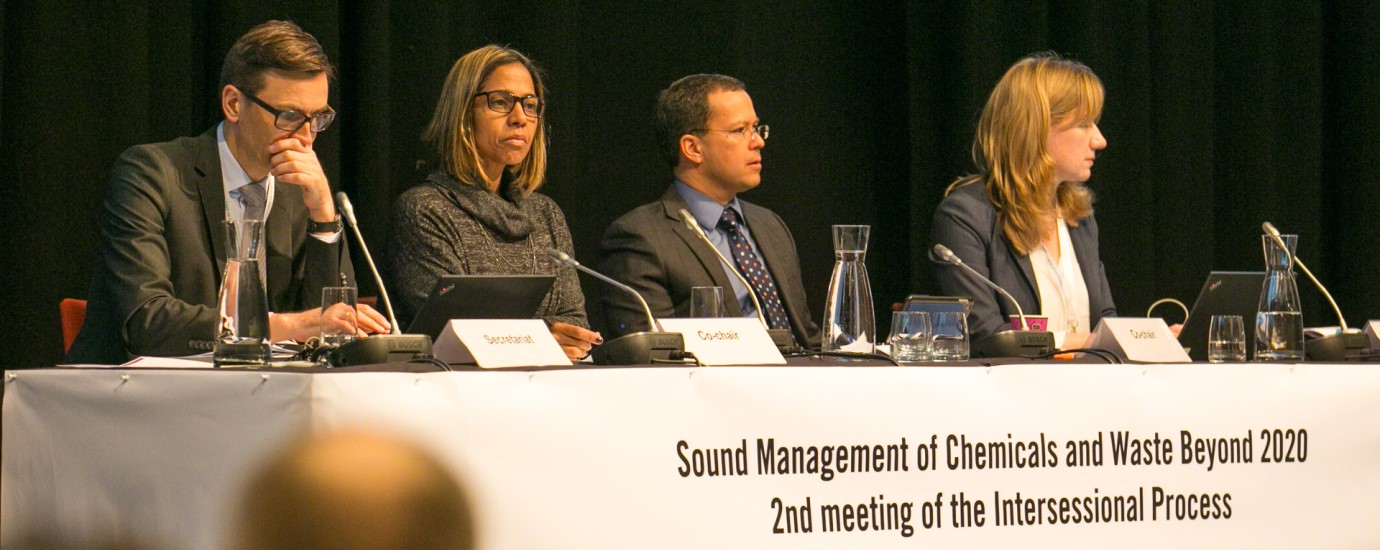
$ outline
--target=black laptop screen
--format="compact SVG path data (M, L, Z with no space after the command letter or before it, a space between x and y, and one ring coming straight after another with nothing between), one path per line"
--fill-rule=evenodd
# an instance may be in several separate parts
M1212 315L1241 315L1247 334L1248 348L1253 340L1251 336L1255 321L1261 288L1264 278L1264 272L1223 272L1214 271L1209 274L1181 330L1179 340L1194 361L1206 361L1208 328Z
M555 275L445 275L438 280L427 300L409 327L407 333L424 334L436 339L451 319L529 319L535 316L542 302L554 283Z

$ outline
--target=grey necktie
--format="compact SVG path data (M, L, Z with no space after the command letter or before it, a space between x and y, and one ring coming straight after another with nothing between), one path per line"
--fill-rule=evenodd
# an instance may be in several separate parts
M239 188L240 200L244 207L243 219L263 220L266 201L266 189L262 183L254 182Z
M244 207L243 220L264 220L266 201L266 188L263 182L253 182L239 188L240 200ZM260 280L266 284L266 264L264 260L267 243L261 241L257 249L257 257L260 275ZM259 231L263 231L262 224Z

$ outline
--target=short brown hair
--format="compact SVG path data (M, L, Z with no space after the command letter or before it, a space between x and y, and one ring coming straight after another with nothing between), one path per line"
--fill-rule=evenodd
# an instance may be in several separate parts
M474 117L472 107L480 87L493 71L502 66L516 63L521 65L530 73L537 97L545 101L547 93L539 70L533 62L517 50L495 45L487 45L464 55L456 61L446 78L432 118L423 133L422 139L433 147L441 166L459 181L469 185L478 185L486 181L477 147L474 141ZM522 162L510 170L513 177L511 183L526 194L534 191L543 184L547 153L546 125L544 116L537 120L531 148Z
M659 93L654 114L654 125L657 142L664 160L674 167L678 165L680 157L680 137L694 130L704 128L710 116L710 111L708 98L711 93L719 91L737 91L746 89L740 80L729 76L714 74L695 74L678 79Z
M329 79L334 79L334 70L320 43L311 35L290 21L269 21L256 26L239 38L227 53L221 70L220 88L231 85L250 93L256 93L261 86L263 73L272 70L313 75L324 72Z

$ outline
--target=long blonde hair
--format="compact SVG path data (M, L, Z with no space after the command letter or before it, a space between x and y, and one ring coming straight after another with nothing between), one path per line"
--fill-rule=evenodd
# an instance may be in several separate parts
M1041 224L1061 214L1071 227L1092 214L1093 193L1081 182L1053 182L1054 163L1046 147L1050 130L1055 123L1087 124L1096 122L1100 116L1104 99L1104 89L1099 79L1086 65L1051 53L1040 53L1021 59L1008 70L991 93L982 113L975 135L972 153L978 172L961 177L950 185L945 194L967 185L982 182L988 198L997 208L1004 235L1018 253L1027 254L1041 243Z
M457 60L447 76L432 118L422 135L423 141L431 144L443 168L458 180L468 185L495 184L500 182L489 182L481 167L482 163L474 139L474 99L485 79L498 67L514 63L522 65L531 75L537 97L545 101L546 93L539 70L528 58L516 50L494 45L487 45L468 53ZM504 168L512 174L511 183L528 195L542 185L546 166L547 148L545 116L537 120L532 145L527 156L515 167Z

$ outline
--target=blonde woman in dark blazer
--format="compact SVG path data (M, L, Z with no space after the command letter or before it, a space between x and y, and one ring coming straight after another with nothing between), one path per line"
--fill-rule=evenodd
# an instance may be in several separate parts
M934 214L931 235L935 243L946 245L963 261L1010 292L1028 315L1045 315L1063 348L1079 347L1102 318L1117 315L1098 248L1098 230L1092 207L1093 195L1084 183L1090 178L1096 154L1108 145L1097 124L1103 106L1104 90L1098 78L1086 65L1051 54L1036 54L1020 60L1007 71L986 102L974 139L973 154L978 171L955 180ZM956 266L936 263L936 276L943 294L969 296L975 299L969 319L970 333L976 341L1009 327L1009 316L1018 313L1011 303Z

